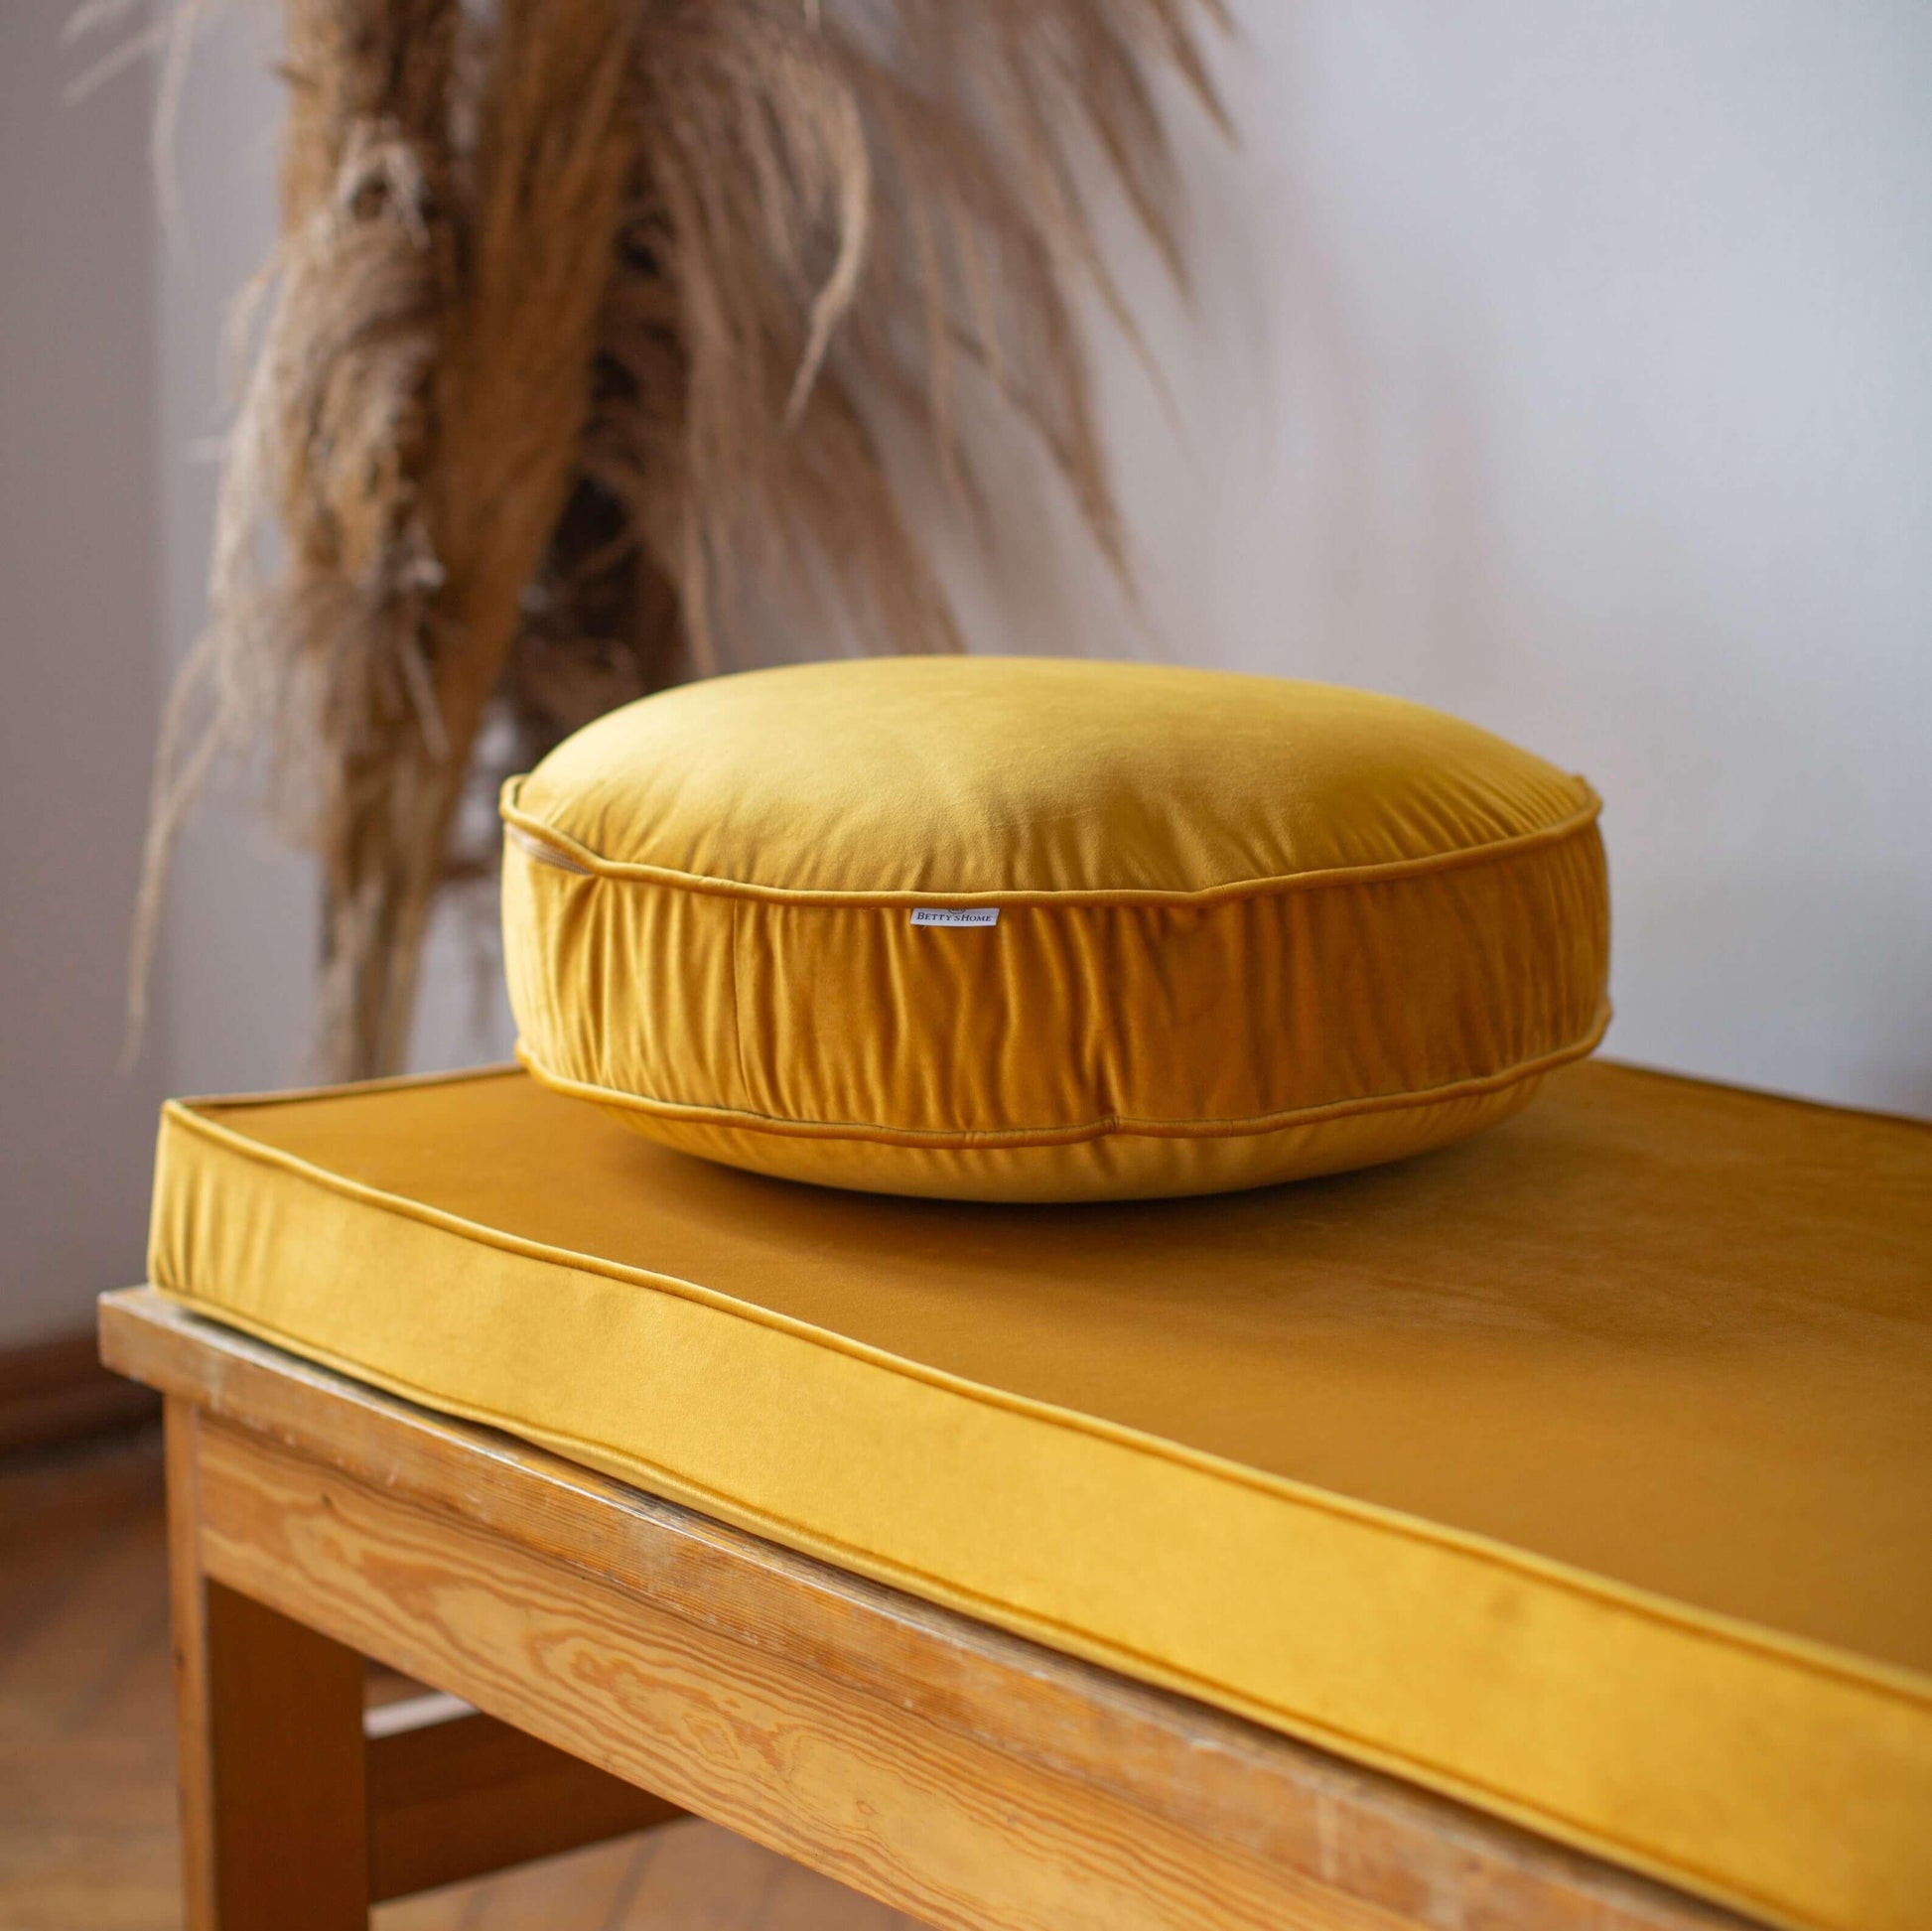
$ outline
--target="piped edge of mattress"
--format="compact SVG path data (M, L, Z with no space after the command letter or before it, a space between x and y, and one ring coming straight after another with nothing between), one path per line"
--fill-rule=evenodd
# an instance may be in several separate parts
M1170 1459L1293 1502L1457 1551L1676 1626L1711 1634L1867 1687L1892 1689L1932 1710L1932 1675L1675 1599L1488 1537L1248 1465L1142 1430L973 1380L688 1280L528 1239L344 1175L208 1117L214 1111L411 1086L519 1077L518 1068L497 1066L447 1074L422 1074L267 1095L165 1101L162 1118L239 1154L360 1202L508 1253L678 1297L984 1404ZM203 1312L220 1313L221 1304L203 1301L182 1284L163 1280L152 1243L148 1263L153 1284ZM289 1338L293 1352L309 1345Z
M223 1110L404 1087L516 1077L516 1069L497 1067L451 1075L421 1075L293 1093L165 1103L162 1133L173 1127L328 1191L504 1252L681 1299L982 1405L1200 1472L1321 1515L1334 1516L1492 1568L1595 1605L1773 1662L1932 1715L1932 1675L1634 1586L1501 1541L1256 1468L1131 1427L976 1382L691 1282L514 1235L334 1172L210 1117ZM1231 1711L1352 1758L1406 1776L1558 1839L1798 1931L1815 1931L1828 1920L1795 1913L1779 1898L1533 1801L1468 1773L1188 1670L1155 1653L993 1596L769 1510L629 1450L459 1398L279 1327L168 1278L157 1249L149 1264L156 1287L188 1310L438 1412L488 1426L845 1569L856 1571L999 1626Z

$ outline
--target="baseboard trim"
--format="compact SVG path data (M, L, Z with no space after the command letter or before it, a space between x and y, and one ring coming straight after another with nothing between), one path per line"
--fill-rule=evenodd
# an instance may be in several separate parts
M159 1400L152 1392L113 1373L100 1364L94 1330L90 1328L30 1345L0 1346L0 1455L53 1447L141 1427L159 1415Z

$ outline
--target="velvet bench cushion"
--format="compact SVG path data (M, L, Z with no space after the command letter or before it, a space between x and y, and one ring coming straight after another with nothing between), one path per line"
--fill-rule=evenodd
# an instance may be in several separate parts
M195 1309L437 1409L487 1422L833 1562L1326 1745L1778 1922L1840 1931L1932 1921L1932 1132L1602 1065L1556 1073L1544 1103L1486 1137L1397 1168L1219 1199L1055 1208L948 1204L819 1190L685 1159L512 1071L166 1110L152 1244L154 1280Z

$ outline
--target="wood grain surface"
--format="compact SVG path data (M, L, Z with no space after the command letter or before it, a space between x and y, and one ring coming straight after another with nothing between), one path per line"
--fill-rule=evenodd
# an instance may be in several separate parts
M0 1465L0 1926L6 1931L180 1931L182 1920L160 1430ZM373 1931L917 1931L909 1920L712 1825L692 1820L376 1907ZM413 1689L385 1672L371 1672L366 1700L383 1704Z
M1543 1926L1610 1931L1736 1925L1740 1920L1316 1750L814 1563L500 1437L426 1414L185 1314L139 1290L103 1304L103 1345L112 1364L207 1409L199 1475L203 1558L211 1576L545 1738L938 1925L1082 1926Z
M362 1648L609 1769L941 1927L1055 1926L1179 1931L1182 1926L1270 1927L1301 1921L1379 1931L1397 1920L1367 1904L1323 1904L1317 1885L1224 1848L1211 1858L1166 1820L871 1700L846 1697L810 1668L731 1640L636 1596L434 1512L403 1503L237 1430L208 1426L202 1465L203 1554L211 1576L323 1622Z

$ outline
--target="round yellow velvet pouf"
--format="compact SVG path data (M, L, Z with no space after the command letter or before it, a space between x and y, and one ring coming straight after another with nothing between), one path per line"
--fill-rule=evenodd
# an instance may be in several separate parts
M580 732L505 790L504 930L520 1056L536 1077L678 1149L789 1178L898 1193L1031 1201L1147 1197L1255 1186L1404 1157L1465 1136L1514 1112L1549 1070L1593 1048L1607 1022L1608 903L1597 800L1588 785L1473 727L1414 704L1333 687L1199 670L1068 660L953 657L851 660L747 673L683 687L627 706Z

